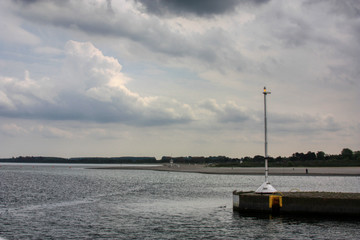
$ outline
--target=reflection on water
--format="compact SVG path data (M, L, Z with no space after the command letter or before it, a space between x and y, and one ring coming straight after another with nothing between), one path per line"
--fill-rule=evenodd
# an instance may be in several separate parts
M357 231L359 220L342 220L325 218L280 216L274 217L267 215L245 215L232 212L232 190L254 190L263 182L263 176L237 176L126 170L92 170L79 167L75 168L44 166L11 166L0 167L0 237L8 239L151 239L262 239L327 239L331 238L342 239L359 239L360 235ZM295 177L275 176L270 178L274 186L283 192L295 187L304 190L314 190L318 187L326 191L360 192L360 177Z

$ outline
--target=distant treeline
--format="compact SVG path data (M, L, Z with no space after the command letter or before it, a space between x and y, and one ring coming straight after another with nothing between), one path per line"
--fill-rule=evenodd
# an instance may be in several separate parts
M328 167L351 166L360 166L360 151L353 151L348 148L344 148L339 155L333 155L327 154L323 151L313 152L309 151L306 153L300 153L296 152L289 157L268 157L269 166L274 167ZM264 156L257 155L253 157L244 157L237 161L218 163L214 164L214 166L251 167L259 167L264 166Z
M22 156L14 158L0 159L0 162L27 163L52 163L83 164L120 164L143 163L156 163L158 162L155 157L115 157L111 158L99 157L92 157L70 158L47 157L38 156Z
M177 157L163 156L159 161L154 157L114 157L110 158L98 157L62 158L53 157L31 156L1 159L0 162L27 163L61 163L106 164L151 164L168 163L172 162L175 164L207 164L212 166L251 167L260 167L264 166L264 156L257 155L253 157L231 158L225 156L195 157L190 156L186 157ZM292 167L331 166L360 166L360 151L353 151L348 148L344 148L339 155L329 155L322 151L314 152L300 153L296 152L289 157L268 157L269 166L276 167Z

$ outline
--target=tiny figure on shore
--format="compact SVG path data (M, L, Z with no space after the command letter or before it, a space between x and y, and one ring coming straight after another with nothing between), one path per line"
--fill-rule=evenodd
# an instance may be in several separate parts
M308 169L306 167L306 174L308 174Z

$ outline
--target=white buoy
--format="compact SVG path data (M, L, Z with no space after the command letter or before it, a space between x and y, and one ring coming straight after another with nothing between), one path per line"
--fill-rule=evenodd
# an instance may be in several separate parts
M268 158L267 139L267 124L266 105L266 98L267 94L269 94L272 92L267 92L266 87L264 87L264 92L263 90L264 98L264 120L265 138L265 181L255 192L255 193L266 194L277 192L277 191L268 181Z

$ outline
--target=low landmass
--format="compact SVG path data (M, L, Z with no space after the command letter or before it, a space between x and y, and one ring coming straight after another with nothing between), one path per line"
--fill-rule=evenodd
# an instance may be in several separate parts
M163 164L165 165L146 166L142 167L141 165L137 166L125 166L103 167L97 167L92 169L122 170L149 170L156 171L179 172L199 173L206 174L213 174L236 175L264 175L264 167L213 167L209 165L197 164ZM309 167L311 168L299 167L290 168L286 167L269 167L269 175L284 176L306 176L304 175L313 176L360 176L360 167Z
M209 168L245 168L264 167L264 156L257 155L253 157L232 158L224 156L211 156L207 157L199 156L175 157L165 156L158 160L154 157L135 157L131 156L119 157L88 157L68 158L32 156L5 158L0 159L0 162L25 163L41 163L92 164L159 164L164 165L168 164L195 165L205 165ZM302 153L297 152L288 157L268 157L269 166L273 168L282 168L317 167L360 167L360 151L353 151L348 148L344 148L340 154L334 155L327 154L323 151Z

